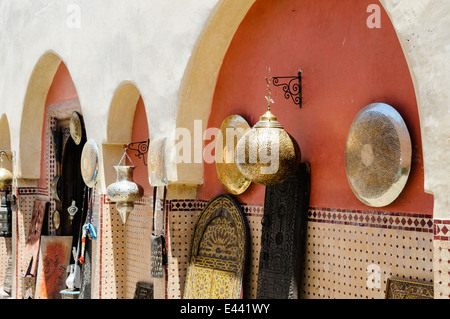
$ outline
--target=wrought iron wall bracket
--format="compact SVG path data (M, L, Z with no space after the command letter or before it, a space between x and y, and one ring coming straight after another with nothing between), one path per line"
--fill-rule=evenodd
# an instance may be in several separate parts
M301 78L302 72L300 69L298 72L298 76L289 76L271 77L273 86L281 86L283 90L285 99L292 99L293 102L301 108L302 106L302 97Z
M7 155L9 154L7 152L9 151L1 150L0 150L0 158L3 158L4 156L10 161L12 161L12 154L11 157Z
M149 146L150 140L149 138L148 140L144 141L129 143L131 144L124 145L124 148L136 152L135 156L138 158L143 160L145 166L147 166L147 164L146 159L144 155L147 154Z

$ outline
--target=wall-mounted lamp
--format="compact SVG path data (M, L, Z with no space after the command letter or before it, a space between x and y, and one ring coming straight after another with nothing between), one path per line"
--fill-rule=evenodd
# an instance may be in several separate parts
M144 155L147 154L149 148L150 140L149 138L148 140L139 142L133 142L123 146L125 147L129 150L136 152L135 156L140 159L142 158L143 161L145 166L147 166L147 164L146 159Z
M286 98L293 98L294 103L301 105L301 92L300 88L296 83L292 84L297 78L299 82L301 73L299 71L299 77L279 77L266 79L267 87L266 97L267 103L267 111L260 117L260 121L258 122L240 138L236 146L236 156L235 161L238 168L243 176L255 183L267 186L279 184L288 179L291 175L295 173L299 165L301 157L301 152L297 143L284 129L270 109L272 103L275 103L271 97L270 86L274 80L279 83L279 79L292 78L287 84L277 84L282 85ZM294 92L300 92L294 96L291 90L291 86Z
M130 157L128 156L127 151L128 145L124 145L124 153L118 165L113 167L116 169L117 177L115 182L108 186L106 194L109 200L116 203L116 207L124 224L125 224L130 213L134 208L134 203L142 198L144 193L142 186L134 182L133 175L135 167ZM126 156L133 165L126 165L124 160ZM122 160L125 163L122 165Z

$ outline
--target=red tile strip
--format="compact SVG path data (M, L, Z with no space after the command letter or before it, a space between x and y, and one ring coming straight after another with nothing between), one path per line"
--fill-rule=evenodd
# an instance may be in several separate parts
M401 212L386 212L359 210L351 210L315 207L310 207L308 211L308 220L316 222L366 227L392 229L411 231L432 233L434 224L432 218L425 214L413 214Z
M434 233L434 240L449 241L450 239L450 220L434 219L434 229L433 227Z

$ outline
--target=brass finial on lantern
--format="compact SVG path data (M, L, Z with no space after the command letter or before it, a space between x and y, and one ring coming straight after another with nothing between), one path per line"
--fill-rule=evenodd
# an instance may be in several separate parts
M297 170L301 157L301 152L299 147L295 140L284 130L282 125L278 122L276 117L270 110L271 103L274 103L271 94L270 88L271 80L266 78L267 88L266 96L267 104L267 111L260 117L260 121L255 124L238 142L236 149L236 163L239 170L245 177L255 183L267 186L278 184L288 179Z

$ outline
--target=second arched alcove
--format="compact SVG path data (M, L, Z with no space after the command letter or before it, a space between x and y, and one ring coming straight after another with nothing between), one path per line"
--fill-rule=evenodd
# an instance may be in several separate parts
M105 188L116 181L117 175L114 166L121 164L131 165L135 166L133 180L144 188L144 196L135 205L124 224L114 204L105 197L105 208L102 215L103 225L103 235L105 239L102 246L102 265L111 262L114 266L109 273L103 272L102 281L102 296L116 298L133 298L137 281L153 282L150 276L150 237L153 212L152 193L153 189L149 182L147 160L147 154L138 154L134 149L138 148L138 144L148 143L149 138L148 121L145 104L138 88L132 82L124 82L117 89L112 99L108 116L107 135L107 142L102 144L104 174L105 182ZM125 146L130 146L125 156Z

